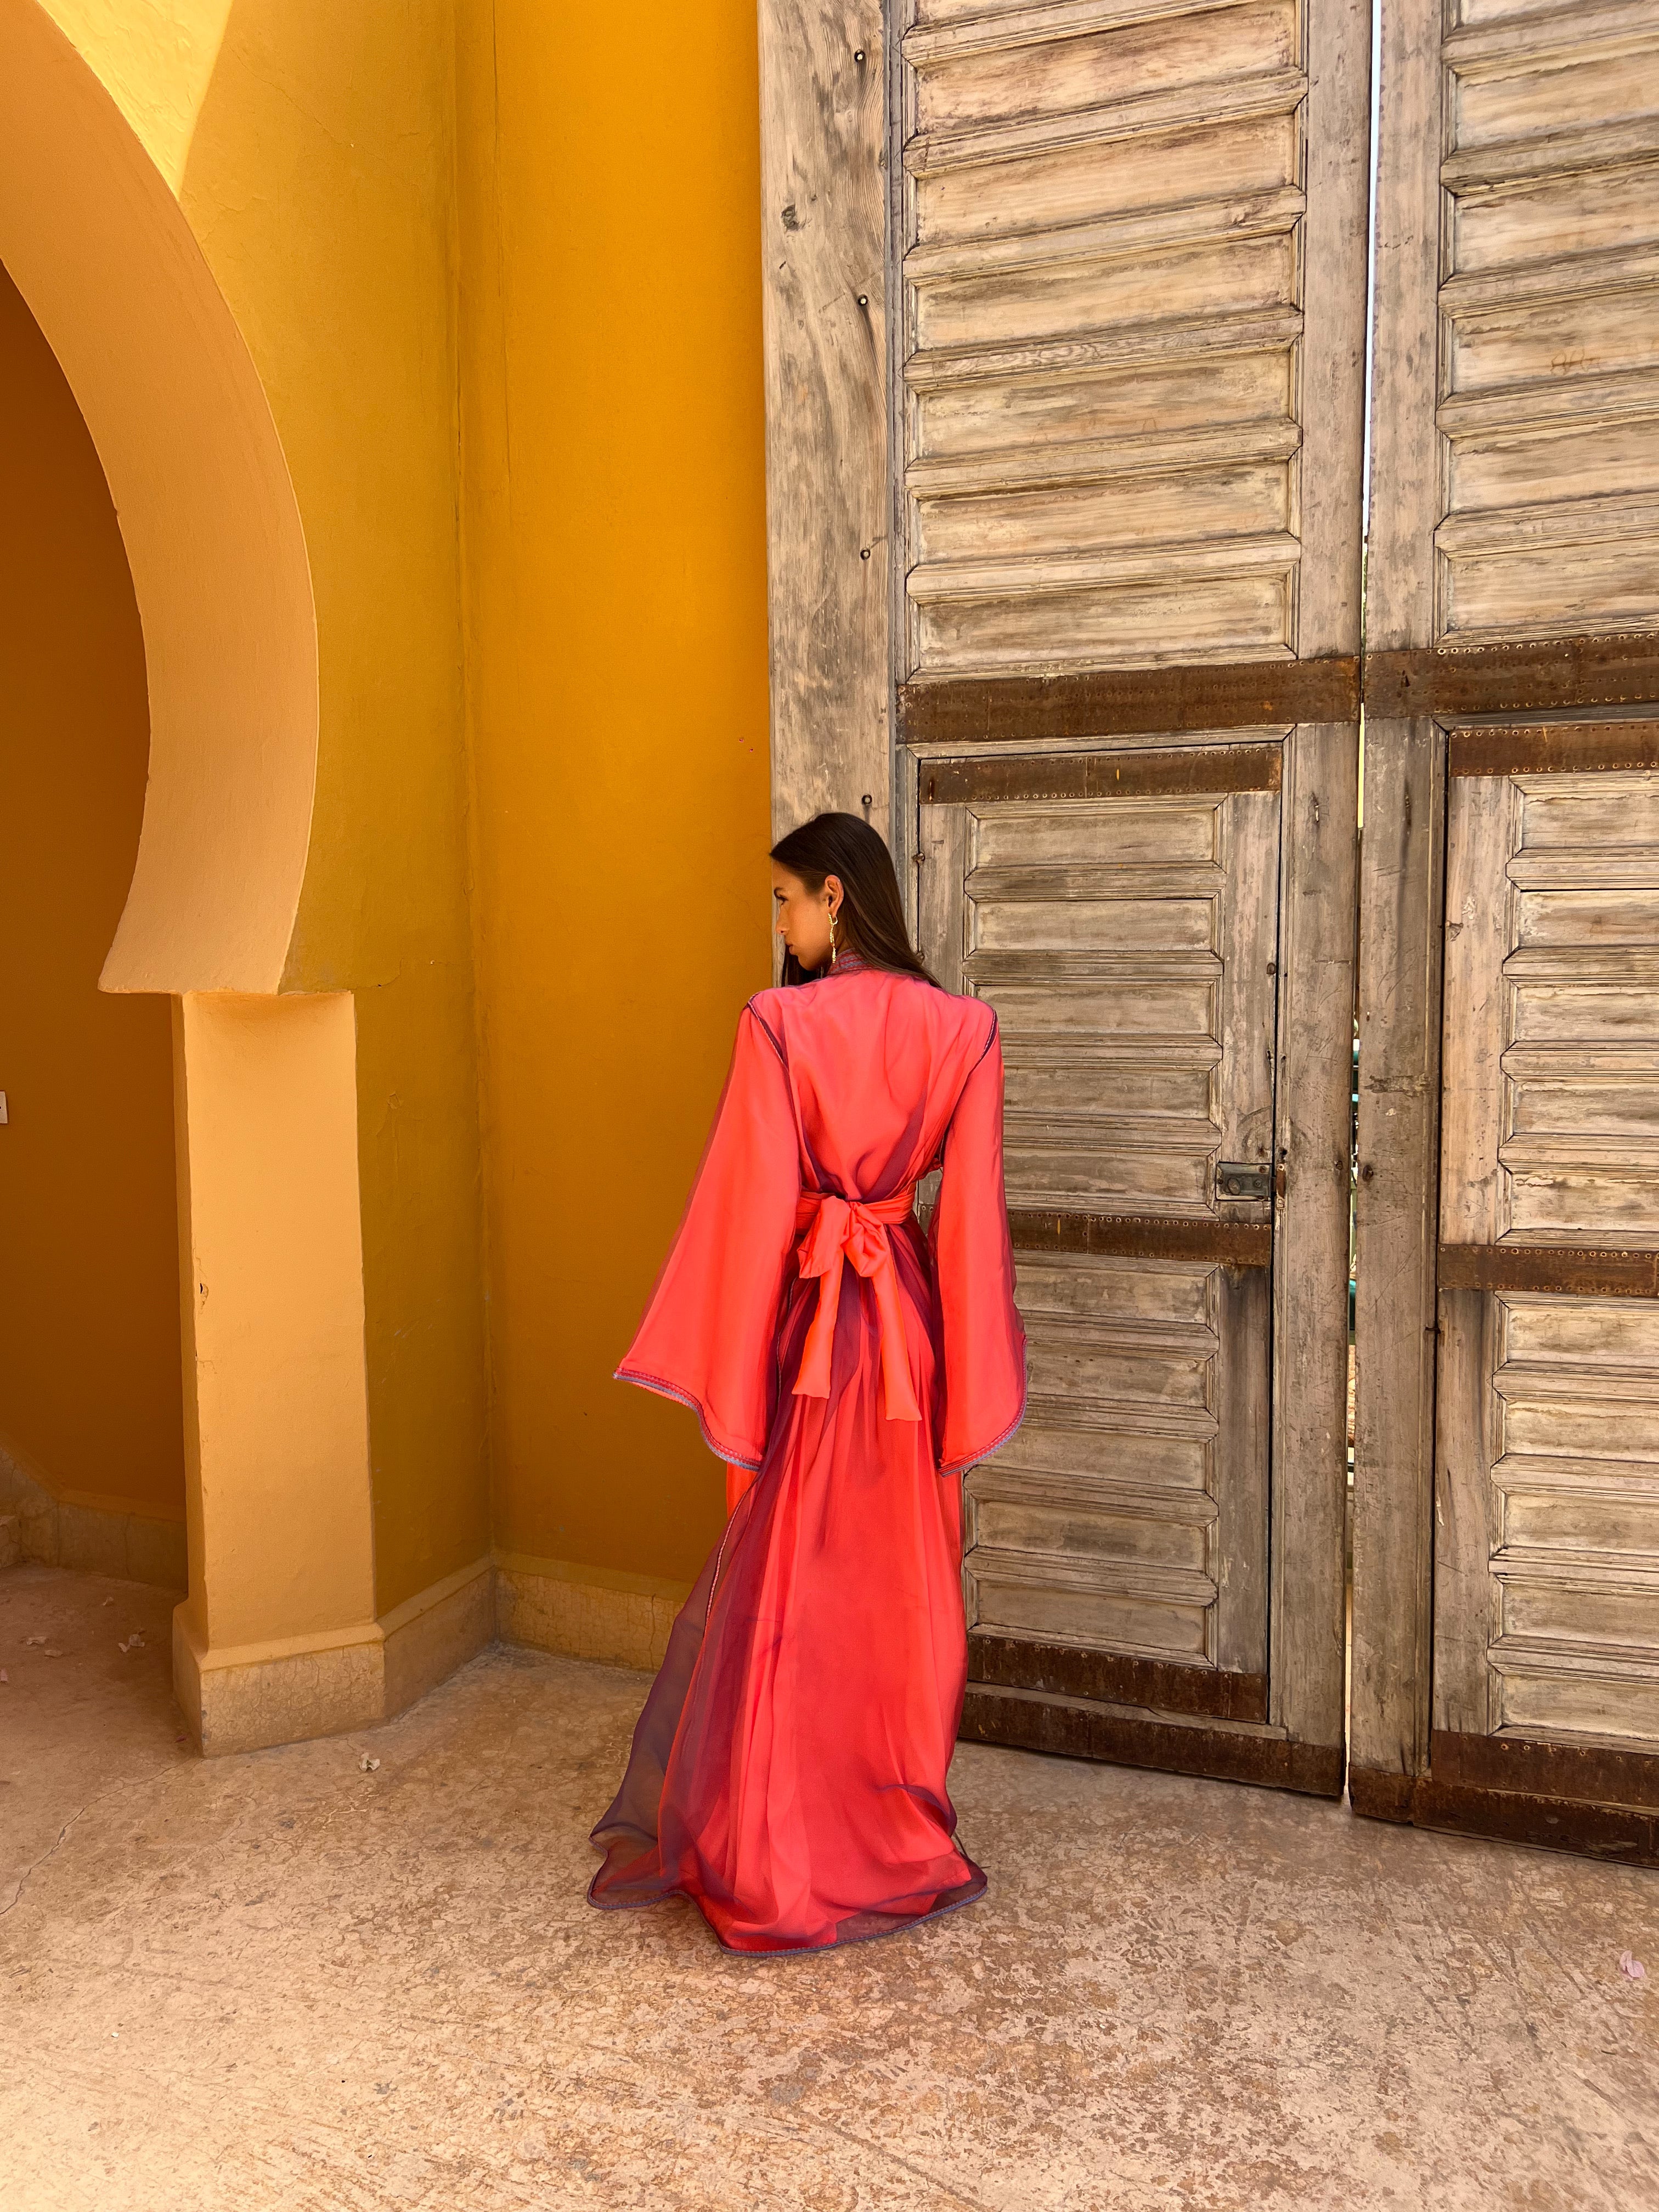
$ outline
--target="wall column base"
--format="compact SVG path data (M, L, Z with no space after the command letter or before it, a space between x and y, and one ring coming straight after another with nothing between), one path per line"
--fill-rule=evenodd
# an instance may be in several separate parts
M220 1756L356 1730L392 1719L493 1641L496 1632L491 1563L483 1559L425 1590L378 1620L306 1637L216 1649L200 1641L185 1603L173 1614L174 1691L188 1726L204 1756Z
M565 1562L497 1553L444 1579L376 1620L306 1637L217 1649L201 1641L184 1603L173 1615L173 1686L187 1724L204 1756L222 1756L373 1727L404 1711L495 1641L640 1668L658 1668L688 1585Z

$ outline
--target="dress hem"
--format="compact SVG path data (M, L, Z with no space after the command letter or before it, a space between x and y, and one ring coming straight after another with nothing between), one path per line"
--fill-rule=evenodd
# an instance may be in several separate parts
M775 1959L803 1955L817 1955L897 1936L978 1901L988 1891L988 1876L969 1859L978 1881L962 1886L968 1893L954 1896L946 1903L937 1903L927 1911L895 1917L893 1925L819 1943L780 1943L752 1946L726 1942L690 1891L676 1886L651 1897L612 1903L602 1901L593 1893L605 1869L597 1869L586 1893L586 1901L595 1910L609 1912L641 1911L679 1898L696 1907L721 1951L730 1956L756 1959Z

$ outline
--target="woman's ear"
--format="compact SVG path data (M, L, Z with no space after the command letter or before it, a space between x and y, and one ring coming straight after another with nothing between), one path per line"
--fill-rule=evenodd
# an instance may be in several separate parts
M844 888L840 878L832 874L826 876L823 881L823 892L831 915L837 913L844 898Z

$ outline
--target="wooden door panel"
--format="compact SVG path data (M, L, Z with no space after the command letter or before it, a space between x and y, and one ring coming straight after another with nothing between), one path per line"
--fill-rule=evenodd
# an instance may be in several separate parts
M1136 324L1158 325L1170 300L1206 291L1218 313L1242 318L1286 313L1295 303L1295 242L1283 224L1294 210L1283 192L1269 196L1254 220L1278 227L1240 237L1235 203L1221 202L1205 216L1214 234L1194 236L1194 216L1183 210L1182 243L1160 243L1161 222L1096 228L1097 246L1133 246L1133 254L1079 258L1071 239L1064 258L1010 268L986 267L999 256L958 248L913 256L915 334L921 352L937 356L953 348L999 349L1037 340L1048 343ZM1285 458L1286 388L1282 371L1271 361L1227 375L1231 404L1218 417L1214 390L1194 391L1192 372L1158 368L1156 355L1135 384L1154 386L1160 396L1150 428L1155 440L1146 457L1152 466L1184 459ZM995 430L1006 409L1027 420L1030 404L1005 392L951 421L937 405L927 409L915 483L939 491L989 471L982 453L998 449ZM1089 379L1080 389L1053 381L1042 386L1050 425L1082 444L1115 427L1127 379L1122 373ZM1255 425L1249 437L1218 438L1209 425L1231 421ZM1109 463L1110 447L1093 458Z
M1189 357L1170 357L1170 332L1153 327L1138 336L1134 322L1108 325L1110 337L1092 337L1083 372L1058 361L1048 368L1010 365L1002 377L949 375L946 356L931 370L918 366L910 376L906 410L913 483L931 489L952 468L966 471L984 456L1021 455L1060 440L1086 465L1122 450L1121 441L1132 439L1140 452L1178 451L1201 459L1255 453L1297 436L1291 409L1294 362L1287 328L1273 327L1279 343L1267 349L1212 359L1198 332L1187 333ZM1036 334L1051 341L1071 336L1062 308L1032 319ZM1646 327L1629 336L1632 358L1651 340ZM916 330L919 341L932 340L925 319ZM1255 312L1249 319L1258 330L1267 319ZM926 315L925 301L918 292L918 313ZM945 344L962 342L953 331Z
M1521 1747L1540 1802L1583 1780L1556 1755L1598 1747L1597 1786L1624 1804L1650 1802L1659 1758L1659 1180L1644 1141L1659 1120L1659 1013L1652 984L1659 951L1659 905L1642 885L1659 860L1659 779L1648 773L1454 775L1448 816L1431 1771L1417 1793L1422 1814L1486 1826L1522 1815L1504 1784L1436 1782L1482 1741ZM1601 1845L1602 1811L1554 1814L1553 1838ZM1550 1820L1535 1814L1527 1832L1551 1840Z
M1006 1134L1010 1205L1187 1214L1212 1212L1214 1160L1268 1162L1271 1152L1278 854L1278 795L1268 790L1193 799L982 803L923 808L926 923L940 968L997 1007L1009 1075ZM1228 1207L1231 1218L1267 1219L1267 1200Z
M1293 67L1298 58L1298 12L1294 0L1246 0L1245 5L1194 14L1189 9L1098 5L1058 18L1051 8L1017 7L980 11L973 22L941 32L929 29L932 9L922 10L906 51L916 71L916 125L921 131L976 127L1092 108L1127 97L1144 100L1159 93L1197 83L1231 84L1239 75ZM1070 25L1070 38L1054 34Z
M1612 1245L1625 1252L1659 1249L1659 1176L1642 1142L1659 1121L1659 1029L1651 973L1659 948L1659 904L1650 891L1624 887L1659 864L1659 790L1652 775L1612 773L1455 777L1449 811L1442 1237L1447 1246L1542 1245L1534 1264L1547 1272L1550 1253ZM1659 1301L1455 1286L1443 1290L1434 1727L1450 1733L1565 1732L1638 1741L1659 1670Z
M976 871L972 891L974 953L1152 955L1182 951L1211 953L1214 902L1207 896L1147 898L1090 892L1097 888L1073 879L1063 886L1041 887L987 882L982 871Z
M1179 1221L1200 1239L1224 1218L1268 1237L1272 1200L1221 1196L1215 1168L1220 1158L1271 1169L1279 797L1273 790L1054 800L996 797L922 807L922 906L927 951L997 1009L1006 1066L1006 1176L1017 1247L1034 1215L1114 1222L1119 1243L1133 1248L1139 1224ZM1268 1271L1202 1256L1019 1249L1018 1293L1030 1343L1030 1409L1015 1443L968 1476L964 1583L976 1681L1020 1683L1043 1663L1193 1669L1261 1680L1267 1672ZM1212 1683L1209 1711L1232 1712L1241 1693L1233 1680ZM1191 1684L1170 1689L1187 1711L1205 1709Z
M923 675L1018 671L1078 660L1154 659L1167 651L1172 637L1180 639L1184 659L1231 659L1283 647L1293 613L1293 544L1288 539L1246 539L1176 560L1141 548L1127 554L1067 553L1052 560L936 566L912 577L916 671Z
M1651 1007L1659 970L1659 892L1621 887L1659 866L1659 799L1650 776L1611 774L1454 778L1450 799L1445 980L1447 1020L1441 1234L1443 1243L1486 1244L1510 1238L1659 1246L1659 1167L1642 1150L1643 1136L1659 1124L1659 1032Z
M1659 0L1382 0L1367 696L1366 878L1362 891L1359 1302L1352 1798L1363 1810L1659 1860L1659 1790L1651 1707L1652 1465L1659 1421L1643 1374L1659 1280L1659 1180L1649 1141L1659 1121L1659 781L1653 670L1630 635L1659 628ZM1630 719L1595 720L1610 701Z
M1303 323L1306 72L1302 0L1247 0L1247 4L1010 8L939 23L921 10L903 36L901 462L902 465L908 674L945 676L1295 651L1301 431L1294 354Z
M1045 1129L1041 1143L1021 1143L1017 1131L1005 1150L1009 1204L1017 1209L1056 1209L1116 1212L1144 1211L1186 1214L1203 1207L1212 1182L1212 1151L1205 1136L1195 1137L1182 1149L1172 1137L1152 1146L1137 1146L1132 1134L1116 1146L1100 1139L1084 1148L1054 1144L1053 1129Z
M1178 92L973 131L941 128L911 140L905 166L914 182L915 239L925 248L975 242L999 246L1036 231L1108 222L1166 202L1175 165L1194 199L1203 204L1237 191L1250 196L1279 191L1295 184L1298 149L1297 112L1303 89L1297 72L1275 72L1263 82L1217 94L1202 81Z
M1085 1045L1052 1046L1028 1043L1022 1047L1018 1066L1006 1071L1006 1096L1007 1112L1038 1120L1054 1130L1066 1129L1077 1116L1097 1114L1106 1072L1109 1069L1115 1110L1124 1115L1152 1115L1207 1129L1213 1060L1206 1056L1174 1052L1165 1060L1149 1043L1140 1059L1130 1060L1121 1049L1108 1055Z
M1441 1578L1435 1726L1460 1732L1598 1735L1625 1745L1658 1744L1659 1686L1659 1305L1651 1301L1601 1301L1543 1295L1454 1292L1449 1299L1480 1302L1479 1310L1450 1313L1442 1443L1442 1502L1452 1528Z
M1140 884L1164 893L1167 884L1211 893L1219 888L1224 862L1218 846L1220 823L1212 799L1170 799L1133 802L1117 800L1104 807L1008 804L988 810L978 817L975 856L976 871L986 878L999 869L1066 870L1066 885L1106 894L1112 889L1111 871L1138 871L1121 879L1127 890Z
M760 0L774 803L780 829L829 805L890 827L910 914L939 981L995 1004L1006 1042L1010 1206L1041 1388L1034 1425L975 1483L981 1679L964 1724L982 1736L1333 1792L1341 1782L1346 1237L1364 368L1368 0L855 0L837 14ZM1198 1301L1182 1320L1156 1310L1158 1297Z
M1652 378L1655 287L1641 252L1659 239L1659 198L1648 172L1659 114L1659 19L1650 0L1490 15L1467 9L1443 41L1445 206L1443 260L1444 489L1437 542L1437 635L1468 641L1650 628L1659 624L1659 387Z
M1659 339L1659 300L1650 282L1650 253L1605 256L1595 273L1601 282L1595 290L1563 290L1554 267L1506 272L1500 279L1459 280L1442 295L1448 303L1446 392L1441 422L1454 441L1466 425L1492 441L1498 428L1524 420L1515 392L1528 389L1536 395L1534 412L1547 420L1551 386L1570 362L1592 405L1605 394L1619 404L1629 392L1641 392Z
M965 1581L976 1681L1020 1680L1022 1658L986 1651L986 1638L1027 1638L1069 1650L1264 1678L1267 1664L1267 1329L1269 1279L1266 1270L1099 1256L1069 1262L1108 1319L1083 1324L1044 1305L1057 1263L1034 1273L1022 1253L1018 1292L1030 1342L1030 1406L1018 1439L969 1478ZM1174 1323L1150 1324L1127 1312L1126 1281L1201 1300L1202 1317L1177 1337ZM1235 1685L1218 1681L1203 1705L1197 1684L1165 1691L1156 1702L1224 1714L1233 1710ZM1158 1326L1165 1342L1146 1340Z

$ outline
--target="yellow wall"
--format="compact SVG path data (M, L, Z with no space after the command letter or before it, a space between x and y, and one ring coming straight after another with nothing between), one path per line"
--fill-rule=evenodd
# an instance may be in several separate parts
M768 787L757 73L752 0L652 1L641 15L514 0L417 0L343 9L329 0L43 0L173 190L257 368L293 478L315 592L320 697L315 812L284 989L353 994L377 1606L383 1612L477 1557L493 1536L514 1553L665 1580L689 1577L720 1524L723 1483L686 1413L611 1382L694 1171L743 997L768 980Z
M0 1273L0 1439L33 1461L59 1496L182 1518L184 1488L169 1017L165 1000L100 995L97 979L127 892L140 830L149 744L144 655L131 580L109 494L89 434L53 356L9 279L0 271L0 1088L7 1092L10 1122L0 1131L0 1209L5 1253Z
M464 460L476 798L477 924L483 1021L497 1542L509 1551L672 1579L692 1577L723 1516L723 1481L688 1412L610 1381L651 1285L699 1157L743 999L769 981L769 788L756 28L753 0L655 0L631 11L500 0L467 12L461 75Z

